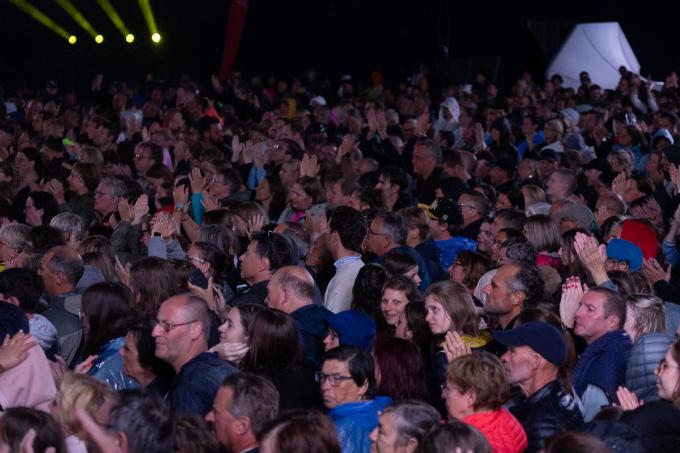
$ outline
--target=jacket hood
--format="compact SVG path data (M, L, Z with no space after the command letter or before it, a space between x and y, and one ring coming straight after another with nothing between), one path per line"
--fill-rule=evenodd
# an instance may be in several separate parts
M454 97L447 97L440 105L439 116L439 120L443 122L450 123L457 123L459 119L460 113L460 109L459 105L457 101ZM444 119L443 113L443 109L447 109L451 114L453 118L448 121Z

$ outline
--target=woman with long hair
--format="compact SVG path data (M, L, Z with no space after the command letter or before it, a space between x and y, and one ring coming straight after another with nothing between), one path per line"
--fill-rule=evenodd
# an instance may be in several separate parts
M241 363L241 370L264 375L270 379L280 393L280 409L309 408L321 407L321 399L318 387L314 380L314 370L303 363L304 355L297 328L292 318L287 314L278 310L266 309L256 314L248 332L248 350Z

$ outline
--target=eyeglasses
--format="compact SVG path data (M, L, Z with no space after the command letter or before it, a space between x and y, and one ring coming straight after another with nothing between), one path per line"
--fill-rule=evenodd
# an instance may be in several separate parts
M190 261L194 261L202 264L206 262L204 259L197 257L193 257L187 256L186 259Z
M657 368L659 372L664 372L666 369L671 368L676 368L676 369L680 368L679 366L675 365L669 365L665 358L660 361L658 366Z
M151 158L150 156L146 156L140 153L135 153L134 156L134 158L140 160L144 159L151 160Z
M94 195L96 196L94 197L109 196L112 194L103 192L97 191L96 191Z
M460 208L467 208L465 207L475 210L479 210L474 206L470 204L458 203L457 203Z
M619 260L611 258L607 258L606 262L609 266L616 267L624 267L628 265L628 261L624 260Z
M172 330L177 327L190 324L198 320L194 320L190 321L181 323L171 323L164 320L153 319L150 321L152 330L158 325L166 334Z
M319 384L323 384L324 382L328 381L331 386L335 387L339 385L342 381L354 379L350 376L343 376L339 374L326 374L322 372L318 372L314 375L316 380Z
M368 230L368 234L371 235L385 236L389 236L388 234L375 232L373 230L369 229Z

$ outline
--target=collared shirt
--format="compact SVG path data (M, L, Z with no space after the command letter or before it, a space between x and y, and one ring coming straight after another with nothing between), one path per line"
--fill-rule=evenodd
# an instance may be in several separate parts
M334 262L335 269L339 269L349 262L356 261L361 261L361 256L359 255L355 255L351 256L346 256L341 258Z

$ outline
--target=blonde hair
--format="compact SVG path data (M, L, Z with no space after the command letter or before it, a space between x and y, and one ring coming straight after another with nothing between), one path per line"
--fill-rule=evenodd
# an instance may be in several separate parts
M59 406L60 410L56 413L55 417L57 421L65 431L73 434L84 440L84 433L76 417L76 409L81 408L85 410L90 416L94 417L98 409L106 403L107 399L113 398L113 393L107 384L92 377L87 375L71 373L66 373L61 382L60 389L55 399L55 403Z

